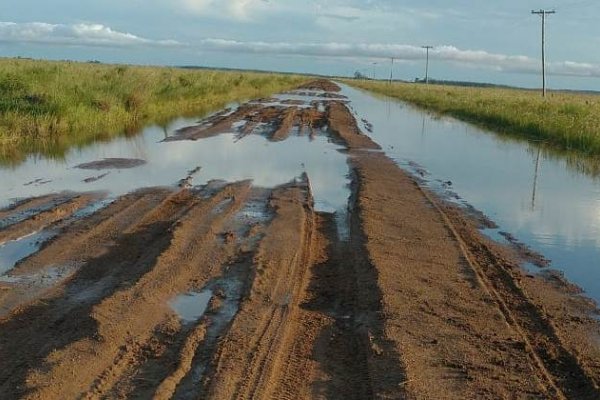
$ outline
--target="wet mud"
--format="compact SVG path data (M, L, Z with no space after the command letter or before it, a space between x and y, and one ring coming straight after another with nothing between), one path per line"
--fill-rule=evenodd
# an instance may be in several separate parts
M113 158L106 158L106 159L80 164L75 167L81 169L97 170L116 169L126 169L138 167L145 164L146 162L145 160L135 159ZM102 178L104 176L101 176L94 180Z
M518 254L482 235L480 219L420 186L416 180L397 166L358 125L334 82L318 80L299 89L315 92L304 100L266 99L223 111L169 136L166 141L200 140L223 134L234 134L237 140L260 134L271 145L294 137L322 135L343 147L348 166L349 196L343 216L318 205L309 172L290 178L288 183L258 188L252 180L193 182L206 165L190 164L187 175L168 187L147 187L110 199L87 193L58 194L21 200L0 211L0 261L2 246L39 232L52 233L30 253L15 258L0 277L0 398L5 399L199 399L486 399L509 398L546 399L596 399L600 397L600 329L594 316L595 306L559 275L525 273Z

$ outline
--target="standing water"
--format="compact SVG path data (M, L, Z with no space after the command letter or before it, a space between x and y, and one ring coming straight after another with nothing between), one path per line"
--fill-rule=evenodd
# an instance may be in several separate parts
M553 268L564 272L567 278L582 287L589 296L600 302L600 162L572 156L554 155L532 143L510 139L449 118L428 114L398 101L373 95L341 85L359 122L364 119L364 128L392 159L409 171L429 173L429 185L452 189L466 202L490 217L505 231L551 260ZM196 124L197 119L177 119L167 127L149 126L139 135L71 150L60 160L32 156L16 167L0 167L0 208L5 207L16 199L66 191L75 192L106 192L110 197L90 206L92 211L118 196L142 187L174 185L193 171L191 185L202 185L213 179L232 181L251 179L256 186L272 187L288 182L306 172L311 182L317 210L337 213L343 219L349 196L347 158L323 131L314 138L291 136L285 141L274 143L261 136L251 135L239 140L234 132L201 140L162 142L179 128ZM35 251L48 232L42 231L9 243L0 243L0 273L9 271L19 259ZM106 158L144 160L132 168L116 168L97 170L76 168L79 164L93 163ZM311 100L305 96L288 95L277 96L275 102L298 99Z
M230 182L250 180L258 187L271 188L290 182L306 173L309 178L317 211L336 213L340 225L345 221L349 192L348 166L341 146L332 142L325 131L318 131L315 136L292 136L282 142L272 142L262 135L248 135L240 139L235 127L221 135L195 141L163 141L168 137L175 134L180 128L198 124L198 119L177 119L166 127L152 126L145 129L137 136L117 138L109 142L99 142L83 148L73 148L61 160L32 156L17 166L0 167L0 209L9 206L17 200L52 193L83 192L106 193L109 198L102 198L90 206L89 210L82 209L73 216L89 214L107 204L112 199L140 188L177 185L181 180L189 177L187 183L193 186L200 186L216 179ZM17 262L37 251L47 237L45 230L34 236L27 236L12 242L0 243L0 275L10 271ZM19 221L0 221L0 228ZM88 166L101 166L97 170ZM283 95L283 101L290 95Z
M419 172L427 171L429 184L450 188L466 202L487 215L499 225L501 231L509 232L519 240L552 261L551 267L563 272L567 279L583 288L590 297L600 303L600 184L598 160L581 158L571 155L555 155L531 142L512 139L486 131L454 119L430 114L416 109L402 102L343 86L343 94L349 97L358 121L362 119L373 125L370 135L384 150L388 156L410 172L416 165Z

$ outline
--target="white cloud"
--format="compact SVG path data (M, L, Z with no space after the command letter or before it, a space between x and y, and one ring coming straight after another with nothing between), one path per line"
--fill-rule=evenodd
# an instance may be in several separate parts
M322 57L362 58L384 59L393 57L399 60L410 61L423 60L426 52L419 46L400 44L365 44L343 43L299 43L277 42L244 42L232 40L216 39L205 39L200 42L201 48L205 50L239 53L277 54ZM463 50L453 46L438 46L430 52L430 59L457 64L468 67L492 69L503 72L530 73L538 73L541 69L540 61L530 57L519 55L507 55L474 50ZM595 64L565 61L548 63L548 73L554 75L590 77L600 77L600 65Z
M283 54L310 56L345 57L357 57L388 58L396 54L398 58L419 59L422 57L422 49L408 45L378 44L361 44L339 43L334 42L330 43L299 43L277 42L244 42L232 40L216 39L206 39L201 41L202 48L209 50L232 52Z
M412 62L425 59L425 52L421 47L403 44L351 43L306 43L242 41L219 39L203 39L193 46L199 50L236 53L275 54L330 58L351 58L355 60L386 59L393 57L399 61ZM72 25L43 23L39 22L27 23L0 22L0 42L53 44L64 45L122 47L144 46L151 47L192 47L192 45L170 40L154 40L128 33L117 31L100 24L78 24ZM505 72L528 73L539 73L541 68L540 61L534 58L520 55L509 55L477 50L465 50L452 46L437 46L430 53L431 59L471 68L482 68ZM548 73L552 75L590 77L600 77L600 64L563 61L548 63ZM265 0L230 0L226 2L229 12L236 18L247 18L247 9L252 3L259 2L265 4ZM185 0L199 7L207 7L216 0ZM352 12L336 13L350 19L355 16Z
M365 16L364 11L358 8L349 6L335 6L329 5L325 7L321 5L317 5L315 8L315 17L317 18L336 19L350 22L355 21Z
M33 43L67 45L104 46L116 47L127 46L177 46L182 45L178 42L173 40L153 40L127 33L116 31L106 26L99 24L87 24L83 23L74 25L52 24L38 22L26 23L0 22L0 42Z
M249 20L255 15L259 15L264 12L269 4L269 0L178 0L181 5L188 11L201 15L206 15L219 18L240 20L245 21Z

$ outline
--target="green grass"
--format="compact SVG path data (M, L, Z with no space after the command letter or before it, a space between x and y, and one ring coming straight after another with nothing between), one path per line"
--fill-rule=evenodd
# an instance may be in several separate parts
M54 157L62 157L71 146L82 146L98 140L108 140L119 135L136 133L144 125L152 123L163 124L174 117L198 115L220 108L232 101L264 96L299 85L307 78L296 76L272 74L232 72L153 67L140 67L68 62L56 62L13 59L0 59L0 164L18 164L29 154L36 153Z
M347 82L353 86L400 99L426 109L455 117L462 120L475 123L498 132L540 141L559 149L574 150L583 154L600 155L600 96L580 94L553 92L544 100L537 91L512 89L457 87L452 86L394 83L352 80Z

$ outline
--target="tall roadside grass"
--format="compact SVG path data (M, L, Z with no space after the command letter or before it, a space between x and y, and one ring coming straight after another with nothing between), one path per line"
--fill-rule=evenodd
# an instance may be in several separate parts
M299 85L305 78L287 75L179 69L174 68L144 67L67 62L56 62L13 59L0 59L0 164L15 164L23 160L28 154L37 153L59 157L71 146L81 146L97 140L106 140L119 135L137 132L143 125L151 123L163 123L176 116L188 116L197 115L223 107L228 102L269 95Z
M549 145L567 150L575 150L583 154L600 155L600 96L584 94L553 92L546 99L542 98L538 92L514 89L479 88L401 83L393 83L352 80L347 82L353 86L400 99L426 109L455 117L459 119L474 123L499 132L543 142Z

